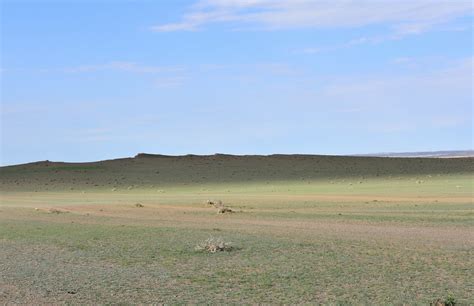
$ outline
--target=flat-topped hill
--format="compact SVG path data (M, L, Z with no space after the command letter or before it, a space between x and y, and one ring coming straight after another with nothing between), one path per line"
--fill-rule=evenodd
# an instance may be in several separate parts
M474 174L474 158L395 158L306 155L271 155L267 156L253 155L242 156L219 154L203 156L199 155L171 156L147 154L142 153L134 157L86 163L71 163L44 161L0 168L0 189L6 191L10 190L39 191L44 190L97 189L133 186L145 188L149 187L181 185L195 185L211 183L237 183L295 181L316 181L349 178L365 179L363 178L464 174Z

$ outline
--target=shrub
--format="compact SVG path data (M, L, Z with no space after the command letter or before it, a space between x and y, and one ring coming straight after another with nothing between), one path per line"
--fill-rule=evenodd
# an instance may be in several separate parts
M215 253L221 251L228 251L232 250L232 247L230 242L226 242L221 238L216 238L211 236L203 242L199 243L195 248L196 251L202 251L206 252Z
M232 213L234 212L231 208L225 207L219 207L217 213L220 214L228 213Z
M208 205L216 207L220 207L223 206L223 202L220 200L207 200L206 203Z
M67 211L60 210L55 208L51 208L50 210L49 208L49 213L56 214L67 213Z
M453 306L457 304L457 300L455 298L452 294L448 294L447 298L444 301L444 305L449 306Z
M448 295L444 300L442 299L438 299L431 303L429 304L432 306L454 306L457 304L457 300L455 298L452 294L448 294Z

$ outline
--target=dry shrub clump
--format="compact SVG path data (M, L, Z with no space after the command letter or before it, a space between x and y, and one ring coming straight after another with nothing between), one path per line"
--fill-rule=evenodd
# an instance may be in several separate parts
M223 206L223 202L220 200L207 200L206 203L208 205L216 207L220 207Z
M140 203L136 203L135 206L135 207L139 208L143 208L144 206L144 205Z
M55 208L50 208L48 212L54 214L68 213L67 212L67 211L60 210Z
M217 213L220 214L228 213L232 213L234 212L231 208L225 207L219 207Z
M220 214L228 213L232 213L234 212L231 208L224 206L223 202L220 200L207 200L206 203L208 205L217 208L217 213Z
M198 251L202 251L206 252L215 253L221 251L231 251L232 247L230 242L226 242L221 238L210 237L203 242L202 242L197 245L196 244L195 250Z

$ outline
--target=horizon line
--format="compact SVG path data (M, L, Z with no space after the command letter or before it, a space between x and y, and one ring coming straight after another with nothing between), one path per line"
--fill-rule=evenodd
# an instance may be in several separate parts
M283 153L261 154L232 154L224 153L204 154L192 154L194 153L173 155L171 154L147 153L143 152L138 153L134 156L120 157L107 159L103 159L91 161L63 161L41 160L15 164L0 164L0 168L48 162L55 163L66 163L71 164L92 163L117 160L149 157L154 158L160 157L165 158L196 157L209 157L218 156L241 157L262 157L295 156L324 157L357 157L390 158L474 158L474 149L467 149L465 150L447 150L429 151L407 152L387 152L358 154L318 154L296 153Z

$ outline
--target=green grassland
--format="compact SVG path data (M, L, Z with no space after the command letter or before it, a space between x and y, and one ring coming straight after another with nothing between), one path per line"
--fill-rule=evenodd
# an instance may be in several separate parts
M0 168L0 303L55 304L220 303L415 304L425 304L452 296L461 304L474 304L474 249L473 158L385 158L285 155L261 156L235 156L225 155L176 157L141 154L135 157L91 163L60 163L48 161ZM212 236L220 237L233 246L230 251L210 253L196 251L194 246ZM221 200L233 213L219 214L206 200Z

